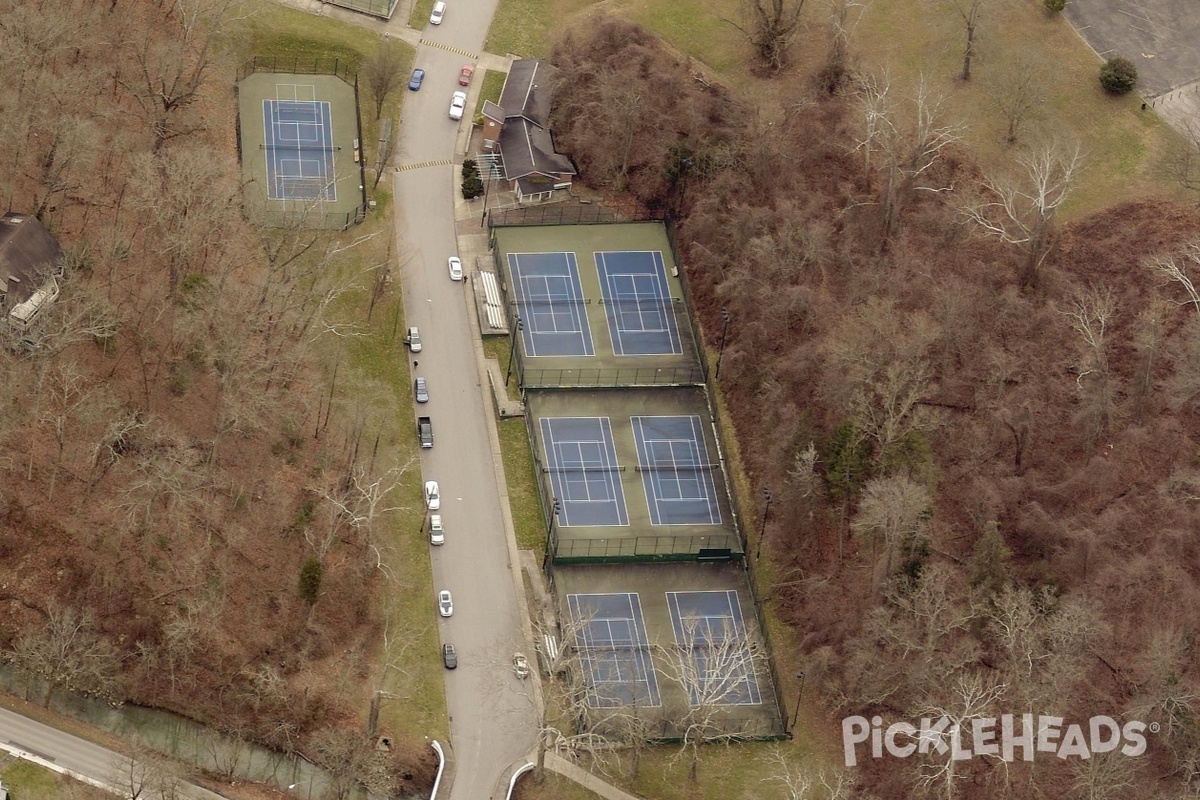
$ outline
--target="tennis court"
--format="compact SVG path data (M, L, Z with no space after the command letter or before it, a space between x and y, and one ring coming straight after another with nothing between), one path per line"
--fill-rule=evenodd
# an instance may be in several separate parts
M333 137L333 111L328 102L316 99L316 87L289 83L276 83L275 98L263 98L263 149L267 151L267 197L272 200L314 200L331 203L337 201L337 192Z
M571 252L551 253L509 253L508 258L518 316L521 326L525 357L566 356L593 356L594 349L586 311L586 304L575 254Z
M631 421L638 457L638 467L646 494L651 525L706 524L716 525L722 522L714 474L719 466L710 462L704 436L701 418L697 415L684 416L632 416Z
M734 590L716 591L666 592L677 647L681 648L690 663L686 665L684 682L692 707L719 705L729 706L762 704L762 698L756 675L755 666L737 594Z
M610 594L570 594L567 600L584 674L587 702L593 708L624 706L654 707L662 705L659 689L652 663L644 619L638 595L633 593L614 593Z
M597 251L594 255L613 348L616 355L676 355L684 353L675 316L674 302L670 292L663 255L661 251Z
M559 527L582 526L628 526L629 518L621 483L621 467L618 462L610 420L606 417L544 417L539 420L546 457L545 469L550 475L554 497L560 502L557 517Z

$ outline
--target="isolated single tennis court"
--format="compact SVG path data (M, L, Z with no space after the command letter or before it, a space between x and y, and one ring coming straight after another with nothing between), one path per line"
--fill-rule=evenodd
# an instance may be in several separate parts
M269 199L302 199L332 202L336 200L336 176L335 151L332 134L332 112L329 102L315 100L315 87L310 85L276 84L277 99L263 99L264 147L266 151L266 175Z
M238 96L239 151L242 161L243 196L246 214L251 221L265 226L345 229L366 218L364 162L357 104L357 78L336 60L299 63L296 59L262 59L249 60L239 71Z

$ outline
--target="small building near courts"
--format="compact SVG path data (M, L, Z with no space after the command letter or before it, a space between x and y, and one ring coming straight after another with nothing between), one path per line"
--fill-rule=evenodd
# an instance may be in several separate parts
M577 171L568 156L556 152L548 123L550 104L550 93L547 85L549 68L538 59L517 59L512 62L498 104L486 100L482 109L484 150L500 150L502 165L502 175L521 203L543 202L550 199L555 191L569 188Z
M31 328L41 314L58 296L65 254L58 242L34 215L9 212L0 217L0 311L8 325L24 330Z

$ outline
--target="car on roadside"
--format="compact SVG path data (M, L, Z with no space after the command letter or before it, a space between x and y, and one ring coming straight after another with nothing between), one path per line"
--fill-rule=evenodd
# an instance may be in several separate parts
M411 91L419 91L425 76L425 70L421 68L415 68L411 75L408 87Z
M467 64L462 67L458 82L460 86L469 86L471 82L474 70L475 69L473 65Z
M455 645L448 643L442 645L442 658L445 668L449 670L457 669L458 662Z
M455 91L452 96L452 100L449 111L449 117L453 120L461 120L465 111L465 105L467 97L466 93L461 91Z
M439 0L435 4L431 12L430 21L431 24L438 25L442 23L446 11L447 3L443 0Z
M424 483L424 496L427 509L431 511L435 511L440 509L440 489L437 481L430 480Z
M528 678L530 674L530 670L526 656L522 653L517 652L513 656L513 665L514 671L518 678L524 679Z
M429 399L428 387L426 378L418 376L414 381L414 395L417 403L426 403Z
M430 517L430 544L435 546L444 544L445 540L445 534L441 514L432 514Z
M448 266L450 278L453 281L459 281L463 280L463 270L461 260L457 257L453 256L448 258Z
M452 616L453 612L453 604L450 590L443 590L439 592L438 601L438 611L440 616L444 618L448 618Z
M422 342L418 327L412 326L407 328L407 331L403 339L404 344L408 346L412 353L416 353L422 351Z

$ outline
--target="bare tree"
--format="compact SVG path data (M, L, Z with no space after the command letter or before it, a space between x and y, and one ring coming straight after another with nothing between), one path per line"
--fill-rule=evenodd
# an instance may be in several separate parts
M1018 140L1021 130L1044 100L1043 77L1049 69L1040 50L1031 48L1018 53L1013 60L1007 60L998 65L995 72L984 71L983 83L986 93L1006 120L1005 140L1011 144Z
M906 545L910 547L919 539L925 536L928 521L932 514L932 500L927 490L903 474L869 479L864 490L852 528L861 539L870 543L874 562L875 584L891 576L895 560Z
M873 800L872 796L864 794L847 771L829 771L823 768L811 768L795 764L786 757L783 749L777 746L770 751L768 758L768 775L762 782L781 784L785 793L785 800L862 800Z
M183 795L181 791L181 780L177 770L170 761L139 738L135 738L127 755L117 756L111 765L109 783L121 790L121 794L129 800L175 800Z
M314 488L314 492L327 503L327 518L324 530L320 535L309 528L303 532L317 558L323 562L335 543L347 529L358 532L360 539L355 543L371 556L363 562L367 566L383 568L384 563L375 543L374 527L381 516L403 509L402 505L389 505L389 498L400 486L406 473L415 465L416 460L412 459L404 465L387 470L381 477L371 477L363 466L352 467L343 477L327 480L326 484Z
M360 71L367 88L374 100L377 120L382 116L382 108L387 99L402 82L402 70L404 57L398 42L388 36L382 40L374 53L362 65Z
M1116 312L1116 301L1110 289L1092 286L1085 289L1077 287L1071 294L1068 307L1061 312L1071 326L1081 337L1082 351L1075 381L1083 401L1076 418L1084 429L1089 453L1094 446L1096 440L1106 432L1114 412L1114 393L1110 380L1107 333Z
M970 80L971 76L972 63L975 52L977 30L985 10L991 0L943 0L960 18L965 28L965 41L963 51L963 61L960 79L964 81Z
M744 23L730 23L744 34L754 48L756 55L760 62L774 72L778 72L787 65L791 47L802 23L801 16L805 0L743 0L741 7Z
M950 723L944 730L929 732L921 752L929 755L922 759L918 775L919 784L936 792L945 800L953 800L959 793L959 784L964 777L959 769L962 762L955 757L953 742L964 731L970 730L973 720L996 717L997 703L1005 694L1007 685L997 683L975 671L958 673L952 684L934 694L916 716L937 719L946 718Z
M1172 343L1171 350L1173 371L1165 383L1168 406L1174 409L1194 408L1200 399L1200 317L1189 317L1183 325L1176 340Z
M1022 285L1037 286L1041 267L1054 242L1056 213L1070 195L1083 164L1081 145L1067 146L1051 143L1027 151L1016 159L1023 171L1018 178L989 178L985 180L983 197L967 203L961 211L986 234L1022 248L1025 254L1024 265L1020 278Z
M1166 338L1172 308L1170 303L1154 293L1150 298L1145 309L1137 317L1133 337L1135 347L1139 353L1140 361L1135 374L1133 392L1134 402L1134 419L1140 423L1145 419L1156 371Z
M1189 120L1184 122L1182 141L1175 146L1168 159L1166 167L1167 174L1174 179L1185 189L1192 192L1200 193L1200 127Z
M204 119L186 113L198 100L220 36L238 17L238 0L174 0L167 7L167 17L180 27L178 40L169 41L148 32L143 42L134 50L135 60L134 74L120 77L118 81L132 96L153 136L153 150L158 151L168 140L193 133L203 127Z
M1190 242L1179 253L1153 257L1147 263L1148 268L1167 283L1175 283L1184 290L1187 296L1186 300L1178 301L1180 305L1191 304L1200 315L1200 292L1195 285L1195 273L1200 267L1200 242Z
M702 617L683 617L675 632L675 643L662 648L662 670L681 685L688 698L689 708L672 721L680 731L681 747L675 758L688 758L690 780L697 781L700 749L702 744L732 741L744 733L724 722L730 706L748 702L749 681L766 670L766 652L761 640L733 620L715 621Z
M871 137L878 143L882 158L878 168L882 175L882 185L879 196L881 247L895 231L901 212L915 191L942 191L943 187L923 185L924 179L946 149L961 138L961 124L945 123L941 97L935 97L923 78L916 88L912 102L910 120L903 122L897 108L886 103L887 82L879 84L867 93L864 107L868 112L868 125L876 131Z
M825 91L830 94L836 94L850 78L852 72L850 50L850 43L853 32L862 18L868 4L857 0L830 0L831 12L829 17L831 42L829 52L820 74L821 83Z
M1138 796L1145 787L1145 779L1139 775L1139 759L1131 758L1118 752L1093 753L1089 758L1074 760L1070 766L1073 777L1071 797L1080 800L1119 800L1130 796L1130 790L1136 790L1134 796Z
M1060 599L1047 589L1035 591L1019 586L1009 586L994 596L990 605L980 611L986 619L986 634L1003 665L1000 673L1011 688L1010 695L1032 706L1056 707L1064 704L1070 689L1082 674L1089 657L1104 645L1107 629L1091 606L1083 600L1074 598Z
M168 291L172 297L180 297L182 288L192 291L189 303L198 305L204 302L195 292L210 283L221 259L229 256L221 246L229 232L220 222L230 207L238 204L240 188L229 173L227 162L211 147L181 142L181 146L158 151L138 162L128 207L138 213L143 222L148 249L157 256L156 262L162 264L166 271ZM189 279L187 288L183 286L185 278Z
M11 655L14 662L19 668L46 681L47 687L42 705L49 707L53 693L57 690L73 691L113 698L118 692L121 665L119 653L100 633L91 613L56 605L49 606L46 625L27 630L17 639Z

